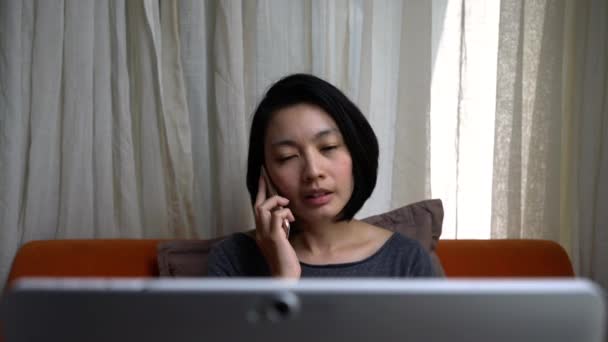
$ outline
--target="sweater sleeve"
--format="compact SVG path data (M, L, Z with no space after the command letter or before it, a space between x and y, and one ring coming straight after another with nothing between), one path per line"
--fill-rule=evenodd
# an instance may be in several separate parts
M211 250L208 256L208 264L207 277L256 277L269 276L270 274L264 258L256 244L255 240L243 233L236 233L216 244Z
M223 244L220 242L213 247L210 252L208 256L208 262L207 277L227 277L234 276L236 273L234 267L225 253Z
M438 276L434 273L432 261L430 256L419 244L416 252L410 269L410 277L434 277Z

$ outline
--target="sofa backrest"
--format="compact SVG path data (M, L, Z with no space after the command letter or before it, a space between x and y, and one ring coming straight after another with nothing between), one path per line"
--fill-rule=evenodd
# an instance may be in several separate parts
M60 277L66 276L83 277L89 276L110 277L151 277L158 276L157 251L158 243L165 240L149 239L85 239L81 240L45 240L28 242L21 247L15 257L8 277L7 284L11 284L15 279L25 276L37 276Z
M111 277L158 277L157 245L166 240L140 239L117 239L113 240L91 239L89 240L56 240L34 241L24 244L17 253L9 275L7 285L22 276L49 276L53 277L71 276L84 277L88 276ZM571 263L564 249L557 243L545 240L441 240L436 248L447 277L570 277L574 275Z

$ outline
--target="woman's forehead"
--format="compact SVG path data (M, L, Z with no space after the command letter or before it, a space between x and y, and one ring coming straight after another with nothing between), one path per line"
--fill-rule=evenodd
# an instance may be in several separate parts
M307 104L299 104L293 106L287 107L274 113L270 121L266 131L266 141L272 143L282 140L313 140L321 137L333 135L341 135L334 120L322 109L316 106Z

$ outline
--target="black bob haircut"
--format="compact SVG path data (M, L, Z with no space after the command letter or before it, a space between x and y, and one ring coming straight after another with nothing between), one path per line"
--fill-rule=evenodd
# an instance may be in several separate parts
M331 84L315 76L306 74L293 74L278 81L269 89L255 111L252 122L250 134L246 183L253 204L257 195L259 177L264 160L264 143L267 127L274 113L290 106L303 103L315 105L324 110L336 123L351 156L354 188L351 197L341 212L336 218L336 221L351 220L371 195L376 184L377 176L379 150L377 138L368 122L357 106L346 97L341 91Z

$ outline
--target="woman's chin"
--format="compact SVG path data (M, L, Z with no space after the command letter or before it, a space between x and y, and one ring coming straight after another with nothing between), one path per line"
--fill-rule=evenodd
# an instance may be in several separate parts
M341 210L336 209L331 206L325 206L327 207L312 208L306 208L300 212L300 217L306 217L305 221L311 224L320 223L335 222L336 217L338 216Z

